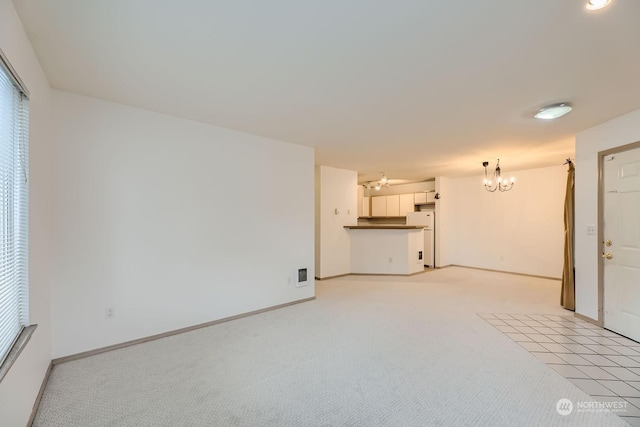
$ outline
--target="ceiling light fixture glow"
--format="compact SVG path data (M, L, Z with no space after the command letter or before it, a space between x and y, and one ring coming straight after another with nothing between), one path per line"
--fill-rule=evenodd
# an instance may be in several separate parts
M611 0L588 0L586 6L587 10L598 10L603 8L609 5Z
M559 103L547 106L546 106L541 109L536 113L534 117L538 119L549 120L555 119L563 116L567 114L572 111L572 106L568 103Z

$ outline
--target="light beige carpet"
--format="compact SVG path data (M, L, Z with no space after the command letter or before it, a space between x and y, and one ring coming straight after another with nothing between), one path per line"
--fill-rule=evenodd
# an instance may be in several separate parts
M559 307L560 282L460 268L449 268L406 278L352 276L317 283L317 300L56 366L53 371L35 421L36 426L448 426L626 426L618 416L608 413L576 413L564 417L556 411L556 402L563 397L576 401L590 400L589 396L484 320L475 313L568 313Z

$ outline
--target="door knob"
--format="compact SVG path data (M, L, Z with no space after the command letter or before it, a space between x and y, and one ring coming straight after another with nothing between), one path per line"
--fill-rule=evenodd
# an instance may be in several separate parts
M608 252L604 254L603 253L602 258L608 259L612 259L613 257L613 255L609 252Z
M612 241L610 240L606 240L605 243L606 246L608 247L612 246Z

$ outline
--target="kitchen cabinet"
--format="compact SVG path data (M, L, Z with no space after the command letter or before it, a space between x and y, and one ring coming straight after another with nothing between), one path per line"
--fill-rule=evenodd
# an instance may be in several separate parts
M421 193L414 193L414 203L415 205L419 205L426 204L427 202L427 193L423 192L419 192Z
M410 212L415 212L414 197L414 193L408 194L399 194L399 216L406 216Z
M426 192L414 193L414 204L417 205L431 204L435 203L435 192L431 191L432 192Z
M386 196L372 196L371 199L371 216L387 216L387 200Z
M370 216L370 197L365 196L361 198L362 202L362 209L360 217L361 216Z
M411 212L415 212L415 205L421 204L434 203L428 201L428 194L434 194L436 193L413 193L382 196L363 197L361 214L359 216L365 217L369 216L374 217L403 217ZM419 195L418 201L414 200L416 195ZM370 205L370 211L367 209Z
M399 195L388 195L390 196L386 196L386 216L400 216L400 199Z

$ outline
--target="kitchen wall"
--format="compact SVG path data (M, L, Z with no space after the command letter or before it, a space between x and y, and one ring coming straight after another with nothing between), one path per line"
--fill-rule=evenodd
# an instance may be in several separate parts
M357 225L357 172L348 170L324 166L316 166L316 278L326 278L351 273L349 232L344 225Z
M50 265L52 249L51 244L51 207L52 197L51 176L52 172L50 130L50 89L39 63L30 45L11 1L0 0L0 48L7 58L30 92L30 152L29 201L30 205L29 262L29 299L30 323L39 324L31 339L0 384L0 426L26 426L36 397L51 359L51 312Z
M453 264L557 278L562 277L564 241L564 227L563 222L566 181L566 166L561 165L564 159L558 159L560 166L514 171L510 171L503 167L508 177L514 176L517 181L512 191L489 193L482 185L483 175L452 180L454 199L451 211L454 222L454 235ZM449 195L443 191L443 201Z
M312 149L61 91L53 91L55 155L54 194L55 255L53 281L53 357L59 357L314 296L314 153ZM309 286L297 288L294 283L298 268L308 268ZM106 318L107 309L113 309L113 318Z
M598 152L640 141L640 109L632 112L577 134L576 141L576 212L575 227L576 231L575 242L576 284L576 312L593 319L598 319L599 304L598 299L598 270L600 247L597 234L593 235L586 235L586 229L588 225L598 226Z

